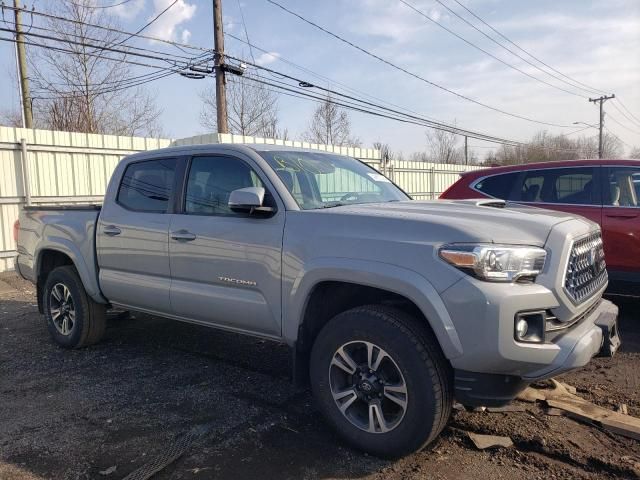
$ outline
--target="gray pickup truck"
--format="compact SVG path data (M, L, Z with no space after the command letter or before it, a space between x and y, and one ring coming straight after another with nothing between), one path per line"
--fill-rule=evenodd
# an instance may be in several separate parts
M448 422L454 399L465 405L504 405L529 384L587 364L595 355L612 355L619 344L616 306L601 297L608 282L599 227L583 218L490 200L474 201L414 201L380 173L355 159L322 152L263 145L204 145L163 149L132 155L118 163L101 206L27 207L19 214L17 267L21 275L37 285L38 304L55 343L73 349L99 341L105 330L105 310L116 307L261 337L288 344L294 353L294 379L309 382L318 406L331 425L352 445L374 454L393 458L419 449L434 439Z

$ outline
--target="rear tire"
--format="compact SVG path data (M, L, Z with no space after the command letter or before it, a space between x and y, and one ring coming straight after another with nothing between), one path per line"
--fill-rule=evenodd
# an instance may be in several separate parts
M106 305L96 303L88 296L74 267L70 266L56 267L48 276L43 291L42 303L49 333L54 341L62 347L71 349L85 347L100 341L104 334L106 327Z
M337 315L322 328L311 350L310 375L313 394L319 408L334 429L349 443L357 448L380 457L395 458L420 450L433 441L445 426L450 416L453 402L451 368L429 328L403 311L385 306L371 305L352 309Z

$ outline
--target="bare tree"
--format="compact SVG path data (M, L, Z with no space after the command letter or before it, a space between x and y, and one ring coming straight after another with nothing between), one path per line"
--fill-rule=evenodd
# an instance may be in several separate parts
M485 163L496 163L506 165L536 162L543 162L560 160L593 159L598 158L598 138L594 136L573 138L563 135L553 135L546 131L540 131L528 143L516 146L501 145L495 152L491 152L485 159ZM608 158L619 158L623 150L621 141L608 133L603 136L603 157Z
M640 147L633 147L629 155L629 158L634 159L640 159Z
M307 130L303 135L303 138L310 143L327 144L342 146L361 146L360 140L351 136L351 126L349 117L347 112L334 103L331 95L327 95L326 99L320 103L314 112Z
M389 165L390 161L394 159L395 155L391 150L389 144L380 142L373 142L373 148L379 150L381 155L381 159L384 165Z
M47 21L47 27L59 41L40 41L45 48L34 47L30 60L34 91L34 109L42 124L48 128L58 130L127 135L160 135L159 117L161 113L151 95L141 87L128 88L132 73L126 54L103 50L107 47L117 45L124 50L125 46L119 44L128 39L120 33L88 25L94 24L110 28L117 27L113 18L105 11L96 9L93 0L62 0L50 3L52 13L73 20L69 22L50 17ZM64 48L64 52L56 49Z
M0 110L0 125L4 126L15 127L22 127L22 113L17 109L11 108Z
M288 129L278 129L278 111L277 96L263 85L252 80L250 73L245 73L245 76L229 78L227 82L227 97L228 125L231 133L242 135L258 136L268 138L279 138L284 140L288 139ZM217 131L215 89L213 85L199 93L203 105L200 116L200 122L202 126L213 131Z
M603 158L607 158L612 159L620 158L624 153L624 149L622 141L617 137L609 133L604 133L602 143Z
M430 154L429 156L431 161L439 163L464 163L464 153L461 147L457 147L458 139L458 135L443 130L434 129L426 131L427 145Z

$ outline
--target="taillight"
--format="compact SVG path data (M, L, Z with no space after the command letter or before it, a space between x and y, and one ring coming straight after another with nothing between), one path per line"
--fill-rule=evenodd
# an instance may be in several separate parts
M20 224L19 220L16 220L13 225L13 237L15 242L17 243L18 241L18 235L20 227Z

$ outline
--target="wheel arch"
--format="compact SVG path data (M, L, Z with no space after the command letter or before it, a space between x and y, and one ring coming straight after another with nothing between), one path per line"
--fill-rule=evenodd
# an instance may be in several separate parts
M297 382L303 382L308 372L308 354L319 331L329 320L339 313L348 309L368 304L387 304L398 308L420 319L433 333L445 357L449 360L462 355L462 346L452 321L440 296L428 280L415 272L393 265L374 262L342 259L323 259L323 265L316 265L299 276L293 283L290 302L285 305L285 322L283 332L286 339L294 345L294 377Z

